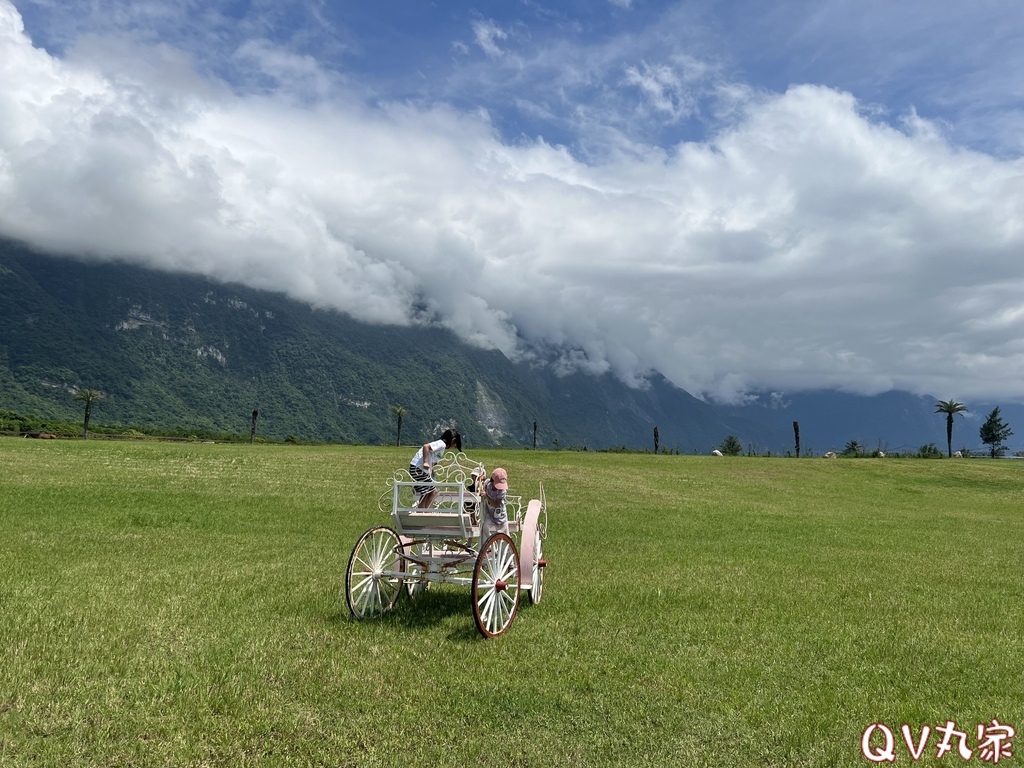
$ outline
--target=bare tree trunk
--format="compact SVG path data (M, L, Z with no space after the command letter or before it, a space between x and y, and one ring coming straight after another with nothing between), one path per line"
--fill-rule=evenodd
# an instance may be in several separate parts
M537 423L535 420L533 423L533 448L536 449L537 445Z
M259 414L258 409L253 409L251 416L251 423L250 444L253 444L256 432L257 426L257 421Z
M799 458L800 456L800 430L798 421L793 421L793 426L795 438L795 449L796 457Z
M659 448L659 431L656 425L653 430L654 446L654 454L657 455Z

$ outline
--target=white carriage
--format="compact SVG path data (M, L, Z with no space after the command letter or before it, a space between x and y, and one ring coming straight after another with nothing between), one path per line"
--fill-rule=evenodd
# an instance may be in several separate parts
M511 626L518 608L521 591L525 591L532 605L541 602L545 564L542 548L547 532L547 507L542 483L537 498L523 507L522 496L506 496L509 535L497 534L480 543L480 515L484 514L481 487L488 475L483 464L471 461L464 453L449 452L434 466L432 483L413 481L407 470L396 470L379 502L382 514L390 512L392 526L376 526L365 532L354 547L346 573L345 599L353 615L359 619L379 616L393 608L403 592L413 600L433 584L453 584L471 587L473 615L479 632L488 638L500 635ZM431 507L424 509L417 507L418 497L413 488L426 486L437 491Z

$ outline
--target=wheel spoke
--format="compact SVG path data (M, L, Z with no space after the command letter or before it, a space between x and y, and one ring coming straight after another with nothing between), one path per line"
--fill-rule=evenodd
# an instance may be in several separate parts
M494 582L508 574L508 549L503 542L499 542L497 546L492 548L492 550L499 550L490 552L490 556L487 563L486 574L489 581Z
M491 604L490 609L485 617L485 622L487 625L489 631L496 632L501 626L499 619L500 607L501 609L500 597L496 596Z
M372 575L368 573L364 573L360 574L353 574L353 577L357 577L359 578L353 578L351 589L354 592L361 592L365 590L368 583L372 583Z
M492 600L485 620L490 631L495 632L499 630L503 624L501 619L502 605L500 594L492 592Z
M386 542L383 536L374 536L373 545L373 553L372 557L374 566L379 567L383 564L386 546Z
M372 599L375 586L372 579L368 579L360 585L359 592L356 596L356 603L360 613L365 615L367 607Z
M500 609L504 619L502 620L506 622L511 612L511 608L515 601L513 597L507 591L500 594L499 599Z
M362 583L352 589L351 592L352 598L358 613L363 613L363 605L365 601L365 597L367 590L367 585Z
M506 575L510 573L514 568L514 562L515 558L511 548L505 546L503 549L503 558L502 562L503 574Z
M371 615L375 613L374 608L376 604L376 600L377 586L372 580L368 585L361 603L363 615Z
M479 612L481 618L489 629L488 619L493 602L492 597L493 593L487 592L481 602Z
M493 607L492 603L485 612L481 613L480 618L487 633L493 634L493 623L492 619Z
M507 624L511 613L510 599L505 593L498 593L492 613L493 621L493 626L492 631L497 632L504 628Z
M486 613L493 602L493 597L495 593L493 589L487 589L479 599L478 598L477 604L482 614Z

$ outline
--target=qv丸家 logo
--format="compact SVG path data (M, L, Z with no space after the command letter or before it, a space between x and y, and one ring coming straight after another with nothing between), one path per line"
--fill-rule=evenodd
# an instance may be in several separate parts
M994 718L988 723L978 723L976 729L976 738L972 741L965 730L960 730L955 721L949 720L933 729L928 725L923 725L917 734L905 723L898 729L903 741L901 745L892 730L885 723L872 723L864 730L861 740L862 755L869 761L875 763L895 762L898 751L905 746L912 759L917 762L925 755L930 743L934 745L936 760L954 752L965 761L976 758L982 762L996 764L1013 757L1011 740L1015 737L1015 728Z

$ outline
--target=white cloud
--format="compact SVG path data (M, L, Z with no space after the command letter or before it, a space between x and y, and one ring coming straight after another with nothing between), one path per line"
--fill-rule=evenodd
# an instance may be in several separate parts
M508 33L502 29L492 20L475 20L472 24L475 41L488 56L500 57L504 52L497 42L508 38Z
M645 101L655 111L663 114L673 121L688 117L695 109L694 99L687 93L683 79L668 65L652 65L644 62L637 66L627 67L625 78L627 83L638 88L644 96Z
M901 128L879 122L850 95L827 87L798 86L778 95L725 87L731 123L708 140L665 149L649 146L593 165L541 140L507 143L481 113L412 104L363 105L308 59L281 54L263 42L248 50L265 73L307 84L305 102L276 95L240 95L198 76L170 49L124 47L118 62L146 50L175 62L174 68L103 66L98 52L56 58L32 46L12 5L0 2L0 142L0 232L46 248L191 272L274 290L372 322L422 322L424 312L469 340L514 354L555 355L559 369L612 370L629 382L657 369L690 392L737 401L752 387L788 390L832 385L869 393L896 387L956 397L1015 396L1024 373L1024 274L1019 257L1024 245L1024 163L957 148L934 124L910 113ZM636 70L671 95L688 83L684 66L665 73L653 66Z
M679 138L679 125L694 118L700 119L726 83L718 50L701 37L702 27L690 14L677 10L661 12L653 19L648 15L629 14L639 22L641 29L621 29L594 37L573 25L509 25L503 28L516 30L501 47L501 54L460 61L459 67L448 76L442 96L461 104L467 94L490 109L511 135L522 131L524 123L535 130L527 135L542 135L570 145L577 156L601 159L622 152L641 155L659 149L669 136ZM510 123L500 121L512 112Z
M310 98L321 98L328 95L339 79L330 73L325 71L311 55L300 55L285 51L264 39L245 41L235 52L235 59L257 77L267 80L272 86L267 90L276 90L285 83L292 94L303 94Z

